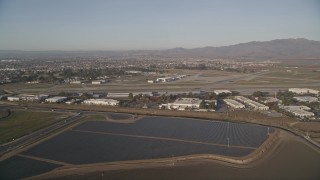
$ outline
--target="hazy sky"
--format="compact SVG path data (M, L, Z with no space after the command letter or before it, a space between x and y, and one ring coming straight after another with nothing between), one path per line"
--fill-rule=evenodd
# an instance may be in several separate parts
M219 1L213 0L83 0L0 0L0 49L5 50L117 50L140 49L161 49L177 47L191 48L196 47L229 45L244 42L270 40L280 38L295 38L300 37L315 40L320 40L320 0L223 0Z

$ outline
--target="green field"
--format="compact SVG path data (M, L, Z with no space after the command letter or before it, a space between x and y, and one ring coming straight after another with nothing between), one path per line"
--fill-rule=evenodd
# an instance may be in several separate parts
M13 139L14 139L18 138L42 128L59 121L64 118L70 116L64 113L46 112L41 112L19 111L15 110L13 111L12 111L10 116L3 118L0 119L0 144L11 141Z
M287 72L284 70L280 71L275 71L268 73L263 76L267 77L271 77L284 78L298 79L302 79L319 80L320 78L320 73L318 72L314 72L310 70L302 70L296 71L298 70L294 70L291 72Z

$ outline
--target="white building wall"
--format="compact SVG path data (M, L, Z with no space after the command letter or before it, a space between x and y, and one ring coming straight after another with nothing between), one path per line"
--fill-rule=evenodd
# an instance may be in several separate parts
M92 84L97 85L101 84L101 81L92 81Z
M45 99L45 102L53 103L64 102L67 98L68 97L57 96L56 97L52 97L52 98Z
M319 95L319 91L317 90L306 88L289 88L289 92L292 92L298 94L305 94L309 93L312 94Z
M171 109L185 110L187 108L195 109L199 109L200 105L200 104L202 100L201 100L197 98L179 98L181 99L177 99L176 101L172 103L168 103L168 108Z
M7 100L10 101L20 101L20 98L18 97L7 97Z
M111 99L87 99L89 100L85 100L83 103L83 104L94 105L107 105L114 106L119 105L119 101Z

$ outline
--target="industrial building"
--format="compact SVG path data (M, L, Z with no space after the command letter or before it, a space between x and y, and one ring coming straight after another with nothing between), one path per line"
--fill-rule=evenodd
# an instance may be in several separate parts
M7 100L10 101L20 101L20 97L7 97Z
M69 104L70 106L70 104L79 103L83 100L79 99L72 99L70 100L65 102L65 104Z
M265 105L259 103L251 100L245 97L241 96L236 96L235 99L245 104L247 104L247 105L252 107L256 110L269 110L269 107Z
M133 94L132 92L133 96L139 95L146 96L151 96L155 95L151 92L134 92Z
M271 97L265 97L267 98L263 101L265 104L270 103L279 103L280 102L281 104L281 100L277 99L279 98Z
M108 93L107 96L109 98L128 98L129 94L130 93Z
M168 82L173 81L173 78L171 77L164 77L160 78L158 78L157 77L156 82Z
M99 85L103 83L104 82L106 81L100 80L94 80L90 83L94 85Z
M45 99L45 102L52 103L56 103L63 102L67 100L67 97L60 96L56 96L51 98Z
M193 109L199 109L200 105L200 103L203 101L198 98L180 98L175 101L176 102L166 104L166 105L168 108L168 109L185 110L188 108ZM161 106L163 106L162 104Z
M175 77L175 79L179 79L186 78L188 76L186 75L179 75Z
M19 95L21 100L24 101L33 101L38 100L35 98L38 98L34 95L27 95L23 94L25 95Z
M244 107L246 106L241 103L232 99L224 99L223 101L229 106L235 109L241 109L246 108Z
M39 96L38 94L35 98L37 99L35 100L42 101L48 98L49 96L50 95L41 94Z
M22 94L20 95L19 96L20 100L25 101L42 101L46 99L47 97L48 99L48 95L34 95L26 94Z
M281 109L283 109L288 112L292 113L292 114L301 118L309 117L313 117L314 115L314 113L306 111L309 110L310 110L310 108L306 106L280 106Z
M70 81L70 84L82 84L82 81L78 80L74 80Z
M163 77L157 78L155 82L169 82L182 79L187 77L187 75L175 75L177 76L168 77L170 76L166 77ZM150 81L148 81L148 83L153 83Z
M292 97L295 99L299 102L318 102L318 98L309 96L300 96L298 97Z
M92 105L104 105L115 106L119 105L119 101L111 99L89 99L84 101L83 100L83 104Z
M232 92L228 90L214 90L214 92L216 95L225 94L232 94Z
M306 88L289 88L289 92L292 92L298 94L310 94L319 95L319 93L320 91L312 89Z
M124 71L128 74L142 74L142 71L136 71L130 70L132 71Z

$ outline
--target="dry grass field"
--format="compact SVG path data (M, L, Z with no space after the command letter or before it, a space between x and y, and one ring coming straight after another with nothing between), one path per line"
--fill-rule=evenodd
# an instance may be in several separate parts
M166 71L167 74L185 74L189 76L183 79L165 83L155 83L153 84L147 83L147 80L156 80L158 75L147 76L141 75L128 76L128 75L115 78L109 83L98 85L93 85L89 83L85 84L49 84L45 83L37 84L31 84L17 83L0 85L0 89L15 93L38 94L51 94L58 93L62 91L67 92L92 92L96 91L103 92L130 92L165 91L189 91L204 90L211 91L214 89L226 89L244 91L254 89L268 89L272 90L285 89L292 87L309 87L319 89L320 87L320 66L291 68L279 66L277 67L270 67L268 71L264 71L252 73L244 73L210 70L191 70L171 69Z
M12 111L10 116L3 118L0 119L0 143L4 143L10 141L10 140L18 138L30 133L34 132L34 131L50 125L63 119L68 117L69 115L64 113L48 112L26 111L19 110L15 110L13 111Z

